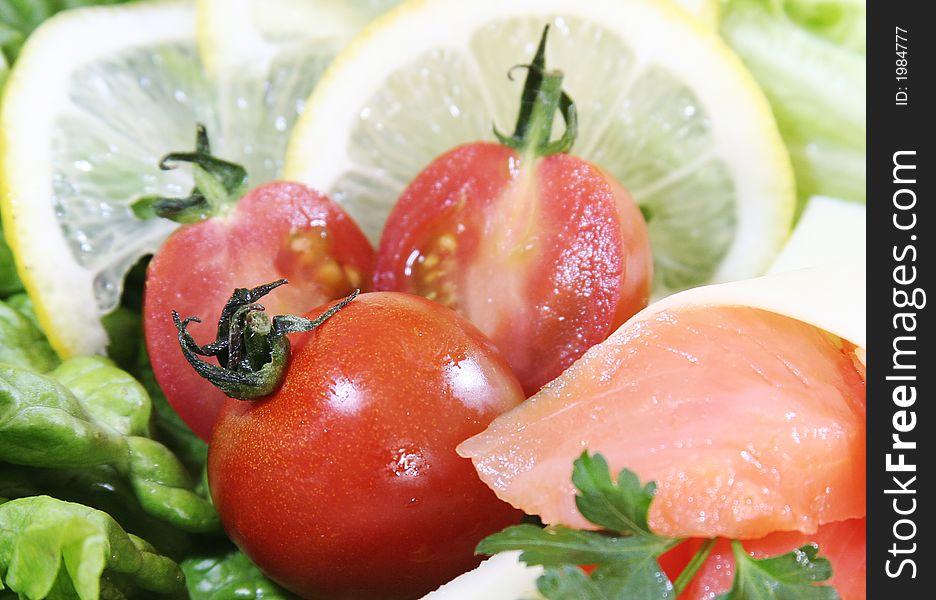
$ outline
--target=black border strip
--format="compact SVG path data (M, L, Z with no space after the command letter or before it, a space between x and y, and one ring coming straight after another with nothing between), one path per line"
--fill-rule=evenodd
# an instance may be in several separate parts
M931 403L936 366L927 347L935 341L928 333L927 297L936 268L930 239L936 232L931 210L932 164L931 139L934 135L933 100L927 80L933 76L932 24L923 14L927 2L868 0L868 48L868 122L867 170L868 182L868 428L868 531L867 544L868 598L932 598L932 545L936 545L928 512L933 509L931 477L934 451L926 433L934 430Z

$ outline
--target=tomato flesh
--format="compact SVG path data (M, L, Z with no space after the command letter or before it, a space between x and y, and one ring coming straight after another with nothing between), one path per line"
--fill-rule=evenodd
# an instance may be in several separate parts
M449 309L415 296L391 293L362 294L314 331L294 338L292 360L279 391L260 401L226 401L209 450L208 470L211 493L228 534L259 567L290 590L308 598L389 600L419 597L479 563L472 550L481 538L519 520L521 513L495 497L478 477L469 461L456 455L455 445L484 429L491 419L524 400L522 389L504 361L483 334Z
M208 441L225 395L198 375L184 359L170 312L176 309L182 318L198 315L205 324L188 328L200 345L215 339L218 316L235 287L250 287L283 278L290 281L262 301L271 314L301 314L359 288L369 289L375 253L361 231L340 207L321 194L299 183L275 182L258 187L242 198L231 214L182 227L170 236L148 266L144 303L144 324L148 351L157 381L175 410L200 438Z
M455 309L486 333L505 356L529 395L557 376L590 347L606 338L614 329L648 302L651 279L651 257L645 222L626 191L599 168L566 153L522 161L516 151L498 144L474 143L459 147L434 160L408 187L389 216L379 247L374 288L416 293Z

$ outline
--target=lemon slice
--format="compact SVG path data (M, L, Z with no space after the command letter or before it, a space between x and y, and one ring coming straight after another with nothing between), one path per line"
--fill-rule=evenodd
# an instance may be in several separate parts
M673 0L675 4L681 7L696 18L709 29L715 31L718 27L720 19L720 13L719 0Z
M124 274L141 256L155 251L176 225L164 220L137 221L126 205L141 194L186 195L192 183L185 170L162 172L156 166L165 153L192 148L196 121L206 124L215 154L246 165L252 186L278 177L290 127L301 111L305 97L341 44L387 4L387 0L348 4L278 0L181 2L174 0L65 11L49 21L30 37L9 78L0 120L3 151L0 157L0 190L5 229L25 285L35 303L37 314L56 351L63 356L104 352L108 340L100 318L118 305ZM299 8L313 10L319 19L309 21L310 14L296 12ZM208 76L199 53L203 53L211 68Z
M181 194L186 192L191 182L181 171L160 172L155 166L167 150L190 148L196 121L204 121L211 127L212 92L205 84L196 56L193 6L181 1L68 10L45 22L28 40L7 80L0 122L2 141L0 180L4 228L23 283L35 303L36 313L55 350L64 356L102 351L108 342L99 317L118 304L123 274L143 255L154 250L174 226L167 221L137 221L127 207L128 201L143 193Z
M247 169L253 183L258 183L279 177L289 133L308 96L332 59L366 24L400 0L349 0L341 2L330 0L197 0L197 34L199 51L217 94L219 127L212 135L219 156L236 157Z
M345 205L372 239L377 240L387 213L407 183L434 157L460 143L492 138L492 121L506 131L515 118L521 83L505 77L510 67L531 57L545 23L552 23L546 65L566 71L565 88L578 105L580 135L572 152L596 162L626 185L648 215L655 260L655 288L657 295L707 282L738 279L764 273L790 231L794 199L791 165L765 98L743 66L712 31L672 3L646 0L520 0L508 3L488 0L466 3L453 0L410 1L372 24L337 58L316 89L295 128L287 152L284 175L323 189Z

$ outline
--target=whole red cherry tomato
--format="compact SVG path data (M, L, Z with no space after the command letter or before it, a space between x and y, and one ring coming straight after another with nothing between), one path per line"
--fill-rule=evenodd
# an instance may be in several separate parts
M368 288L373 266L373 249L358 227L340 207L324 195L299 183L275 182L259 186L242 197L246 175L241 167L210 156L205 129L199 128L197 153L171 154L163 161L193 161L202 178L209 177L226 192L224 198L211 198L211 191L196 190L189 199L146 199L137 205L138 215L149 211L187 223L168 238L148 266L144 300L144 323L147 348L156 378L172 407L200 438L208 441L225 396L193 371L181 354L170 315L174 308L187 315L197 314L217 322L221 307L238 281L246 278L263 282L286 277L293 284L268 299L270 311L301 314L359 288ZM215 332L199 331L198 339L207 340Z
M648 235L643 217L623 187L598 167L569 154L577 124L573 102L561 89L562 73L544 71L545 30L526 81L516 133L510 138L498 134L502 144L478 142L460 146L437 158L414 179L396 204L383 229L375 271L375 289L413 292L455 309L488 335L507 359L529 395L554 378L593 345L601 341L648 302L652 267ZM555 110L560 109L568 128L561 140L549 142Z
M480 562L473 549L483 537L519 520L521 513L497 498L479 479L470 462L454 452L459 442L483 430L493 418L524 400L521 386L490 342L472 325L447 308L415 296L396 293L368 293L359 296L312 331L296 338L283 382L273 394L250 401L227 399L209 447L208 476L212 496L228 535L270 577L303 597L336 600L390 600L418 598ZM220 374L225 381L239 380L240 375ZM257 299L242 295L242 306ZM251 364L248 351L238 360ZM320 317L324 307L306 316ZM184 337L187 322L178 322ZM280 330L276 317L271 330Z

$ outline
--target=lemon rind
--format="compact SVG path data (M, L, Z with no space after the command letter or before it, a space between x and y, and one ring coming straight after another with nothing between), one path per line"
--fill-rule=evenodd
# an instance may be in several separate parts
M20 277L35 306L37 317L53 348L61 357L104 352L108 341L93 293L93 273L79 264L58 226L53 203L51 154L48 147L55 118L68 103L68 77L77 67L114 54L125 48L194 40L194 9L191 3L178 0L156 0L129 5L93 7L64 11L46 22L30 36L10 74L4 92L0 124L0 201L6 238L13 251Z

